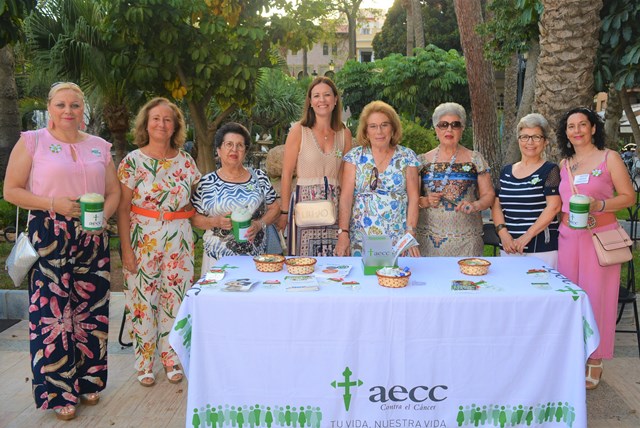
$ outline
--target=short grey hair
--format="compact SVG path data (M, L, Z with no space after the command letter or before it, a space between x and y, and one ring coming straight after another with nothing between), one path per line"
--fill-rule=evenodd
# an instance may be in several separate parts
M517 126L517 131L518 135L523 128L534 128L539 127L542 131L544 138L548 139L551 134L551 130L550 126L548 122L544 116L538 113L530 113L522 118L519 122Z
M432 118L432 123L434 127L440 120L442 116L449 115L455 115L459 117L462 123L463 129L466 125L466 114L465 110L463 106L457 103L453 102L446 102L448 103L443 103L436 107L433 113Z

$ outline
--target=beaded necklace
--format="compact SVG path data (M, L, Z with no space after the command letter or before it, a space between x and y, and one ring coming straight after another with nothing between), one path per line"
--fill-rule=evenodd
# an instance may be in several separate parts
M427 184L431 192L438 193L442 192L449 180L450 175L452 171L452 166L455 162L458 151L458 148L451 158L449 163L444 173L444 176L440 183L438 187L435 186L434 181L435 176L434 174L435 164L437 163L439 152L439 147L438 147L433 160L430 166L430 175L432 179Z

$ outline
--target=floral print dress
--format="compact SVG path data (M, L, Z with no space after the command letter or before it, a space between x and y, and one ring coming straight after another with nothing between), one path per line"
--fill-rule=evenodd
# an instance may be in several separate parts
M386 235L390 237L393 245L406 233L406 224L408 200L406 181L406 171L408 167L418 167L420 164L415 153L411 149L398 145L385 170L379 173L377 184L373 190L373 169L376 165L370 148L361 146L353 148L344 156L344 161L352 164L356 167L355 177L354 200L350 225L351 237L351 256L362 256L363 235Z
M135 366L138 371L152 371L156 346L164 366L172 366L178 363L176 354L168 343L168 336L177 312L187 290L191 286L194 272L194 248L192 228L189 219L160 220L130 212L130 236L138 271L133 273L124 270L126 305L132 323L134 340ZM136 149L124 158L118 169L118 178L124 185L133 190L132 205L151 210L178 211L189 204L192 189L202 177L189 153L180 150L175 158L160 160L149 157Z

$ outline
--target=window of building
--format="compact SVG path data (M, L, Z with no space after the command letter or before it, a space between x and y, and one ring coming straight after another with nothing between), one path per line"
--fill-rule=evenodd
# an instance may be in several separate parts
M324 43L323 46L323 55L325 55L325 56L329 54L329 47L328 43Z
M373 53L369 51L361 51L360 54L360 62L364 63L371 62L372 62L373 58Z
M333 55L337 55L338 51L338 47L337 43L333 43L332 48L332 53Z

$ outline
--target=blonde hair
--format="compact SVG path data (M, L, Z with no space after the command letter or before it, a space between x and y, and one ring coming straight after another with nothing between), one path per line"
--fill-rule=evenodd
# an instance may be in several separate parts
M399 144L399 143L402 138L402 128L399 116L392 106L382 101L373 101L365 106L359 118L359 121L356 138L359 144L365 147L370 147L371 144L367 136L367 132L368 120L371 114L376 113L381 113L387 116L392 126L393 130L391 137L390 146L393 147Z
M53 98L59 91L64 90L71 90L77 93L81 99L84 104L84 94L78 85L72 82L57 82L52 85L49 92L47 100L47 104L49 104Z
M182 111L173 103L163 97L156 97L146 103L139 111L135 120L134 131L134 143L139 147L143 147L149 144L149 137L147 129L150 110L160 105L166 105L174 112L174 132L171 138L170 143L172 148L177 149L182 148L186 140L186 127Z

